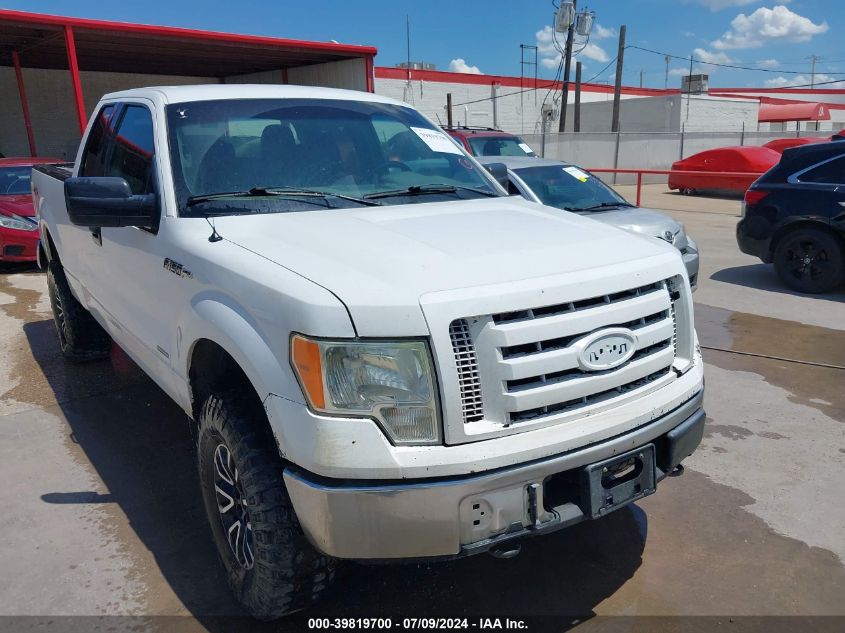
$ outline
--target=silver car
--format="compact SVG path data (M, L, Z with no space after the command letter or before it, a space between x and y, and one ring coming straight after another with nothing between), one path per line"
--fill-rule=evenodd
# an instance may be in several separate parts
M581 214L631 232L653 236L669 242L679 249L688 272L692 289L696 290L699 267L699 254L697 245L685 232L683 225L664 213L649 209L639 208L629 203L611 188L585 170L568 163L540 158L497 156L493 157L477 157L484 165L502 163L507 167L511 193L541 204Z

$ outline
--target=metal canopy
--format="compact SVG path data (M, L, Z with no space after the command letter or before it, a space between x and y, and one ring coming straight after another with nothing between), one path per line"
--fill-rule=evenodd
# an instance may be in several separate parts
M66 17L0 9L0 66L14 66L31 155L37 154L21 68L68 69L70 73L80 133L84 132L87 119L79 71L89 71L194 76L220 78L281 69L286 81L286 69L348 59L365 59L367 89L373 92L373 59L378 50L373 47L266 37Z
M67 26L73 30L79 66L81 70L218 77L281 69L345 59L372 58L378 51L371 47L234 34L167 27L62 17L5 10L0 10L0 65L13 66L12 51L18 51L22 67L57 69L68 69L64 31Z

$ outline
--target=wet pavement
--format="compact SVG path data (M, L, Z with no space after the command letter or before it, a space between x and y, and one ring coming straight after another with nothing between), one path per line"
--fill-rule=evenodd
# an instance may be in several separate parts
M662 481L656 494L603 519L525 542L521 556L507 561L485 556L443 563L382 566L344 565L329 596L307 615L420 617L433 612L475 615L547 616L559 626L573 625L573 616L713 616L713 620L590 618L576 630L700 630L735 617L731 630L777 630L777 620L743 620L742 615L845 616L845 512L841 480L845 471L845 302L836 294L822 298L804 297L769 288L777 283L760 270L726 280L723 270L755 265L736 251L731 231L736 218L726 213L673 212L702 245L703 261L696 310L697 326L706 361L708 424L701 448L687 461L685 475ZM71 367L60 358L42 274L17 268L0 270L0 461L7 485L0 490L0 560L0 615L79 615L188 616L170 620L126 620L136 628L227 631L235 629L276 630L280 627L224 618L238 614L213 551L199 493L189 423L183 413L115 346L108 361ZM819 620L813 628L834 627L844 620ZM758 300L736 300L743 288ZM808 620L784 621L793 629Z

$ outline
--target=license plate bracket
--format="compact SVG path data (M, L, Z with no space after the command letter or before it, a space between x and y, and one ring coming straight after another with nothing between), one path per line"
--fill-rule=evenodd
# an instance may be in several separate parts
M584 467L581 474L581 482L583 511L592 518L597 518L605 515L630 503L655 492L656 486L655 457L655 448L653 444L649 444L620 455Z

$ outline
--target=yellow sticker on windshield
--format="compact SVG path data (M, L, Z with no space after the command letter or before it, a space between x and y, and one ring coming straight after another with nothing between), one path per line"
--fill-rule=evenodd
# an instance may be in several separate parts
M564 171L573 177L582 182L586 182L590 175L574 166L564 167L563 170Z

